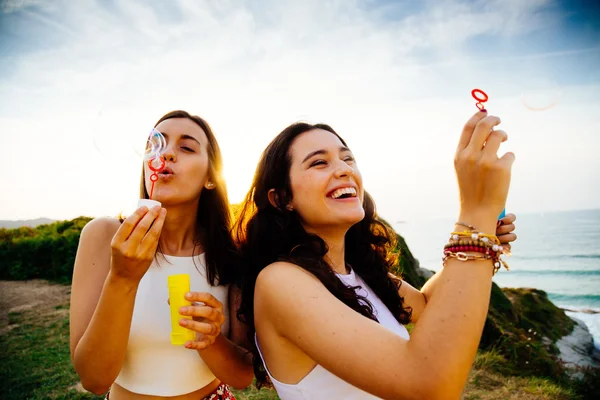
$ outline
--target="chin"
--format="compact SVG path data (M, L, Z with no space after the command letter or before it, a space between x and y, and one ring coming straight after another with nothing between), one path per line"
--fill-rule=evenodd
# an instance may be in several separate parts
M349 228L354 225L360 222L364 219L365 215L364 210L361 209L360 211L346 213L340 216L339 220L341 224L348 225Z

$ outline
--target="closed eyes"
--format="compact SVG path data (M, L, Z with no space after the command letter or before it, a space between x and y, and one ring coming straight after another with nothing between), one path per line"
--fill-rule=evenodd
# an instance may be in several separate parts
M327 161L322 159L320 159L313 161L310 165L310 167L318 166L323 165L327 165L328 162ZM343 161L347 163L350 163L355 161L353 157L351 156L345 156L347 157L343 158Z

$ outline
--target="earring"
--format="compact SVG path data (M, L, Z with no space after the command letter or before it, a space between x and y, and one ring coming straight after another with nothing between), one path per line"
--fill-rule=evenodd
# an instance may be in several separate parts
M290 204L289 203L286 207L287 210L289 211L293 211L293 206Z
M209 181L205 184L205 188L211 190L209 189L213 189L215 186L215 184Z

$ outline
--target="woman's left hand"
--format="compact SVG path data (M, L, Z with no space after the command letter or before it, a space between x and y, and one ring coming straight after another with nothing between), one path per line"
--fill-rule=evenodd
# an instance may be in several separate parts
M514 242L517 238L517 236L514 232L515 228L516 215L509 213L504 217L500 220L496 230L496 235L502 244L504 248L510 252L511 248L510 242Z
M187 342L184 346L189 349L204 350L213 344L221 332L221 327L225 320L222 303L209 293L203 292L190 292L185 295L186 300L193 302L191 306L181 307L180 314L186 316L191 316L193 320L187 319L180 319L179 325L196 332L196 340Z

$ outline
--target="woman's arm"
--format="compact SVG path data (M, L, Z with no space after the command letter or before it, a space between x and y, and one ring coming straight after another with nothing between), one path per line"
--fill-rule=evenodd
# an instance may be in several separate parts
M416 323L436 289L439 275L439 272L433 275L423 286L420 291L415 288L403 280L399 290L400 296L404 298L404 305L412 308L411 322ZM506 248L510 249L510 243L515 241L518 237L512 232L516 229L514 223L517 217L512 213L507 215L501 220L501 224L496 229L496 234L501 242Z
M436 295L421 316L408 341L396 335L376 322L362 316L335 298L317 279L298 267L288 263L275 263L264 269L257 279L255 297L255 315L268 324L282 337L291 342L317 363L351 384L379 397L390 399L451 399L459 397L476 351L488 307L493 267L490 261L465 261L449 260Z
M247 335L247 327L237 319L237 311L239 307L241 299L241 294L239 288L232 284L229 289L229 313L230 331L229 338L220 333L216 338L213 344L204 349L197 349L198 353L216 377L223 382L238 389L243 389L251 384L254 376L251 353L248 352Z
M161 211L139 210L121 224L115 219L104 218L96 219L87 224L82 231L74 268L71 297L70 316L70 349L72 361L85 389L97 394L106 393L118 375L125 357L138 281L145 271L130 263L121 269L111 268L111 264L125 265L115 253L117 245L126 243L128 239L140 242L137 231L131 232L137 224L143 232L148 232L147 238L154 237L157 242L164 218L159 217L149 232L148 227ZM145 251L153 254L152 247L146 247ZM119 239L119 232L123 237Z

